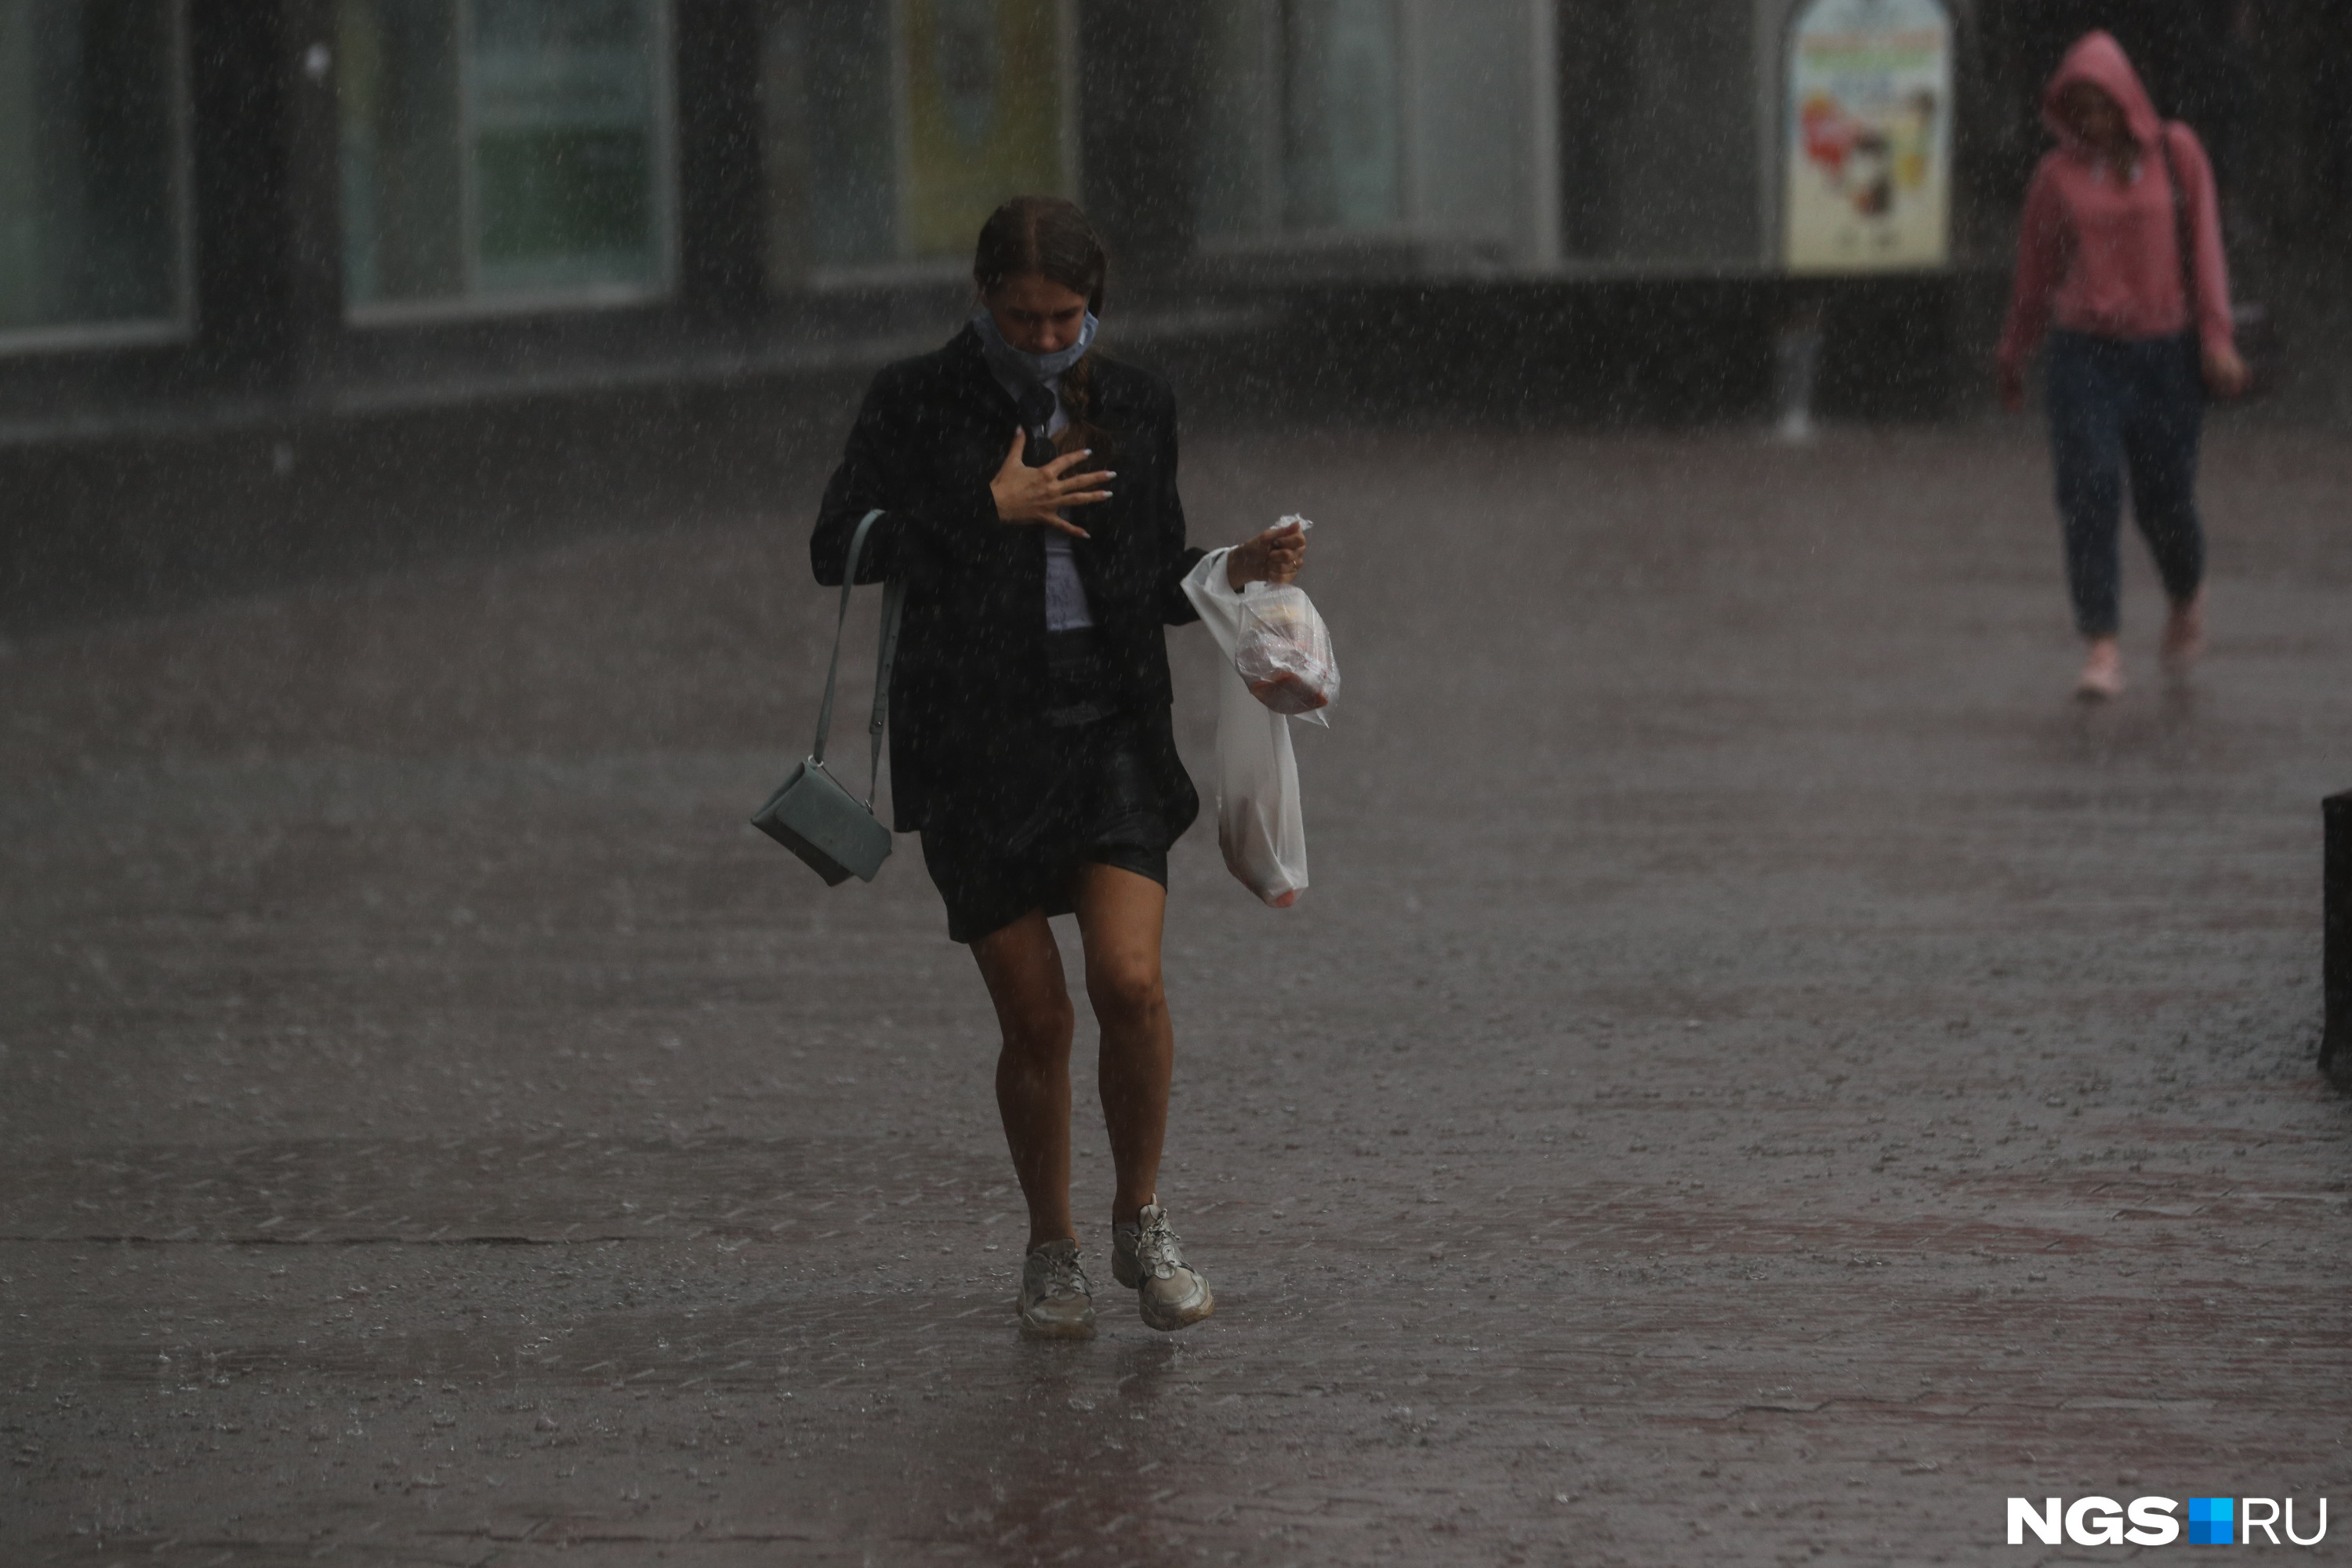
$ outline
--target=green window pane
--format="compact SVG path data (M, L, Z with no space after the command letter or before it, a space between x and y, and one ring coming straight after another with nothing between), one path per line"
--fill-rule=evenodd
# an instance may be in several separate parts
M1290 231L1375 231L1397 226L1402 216L1402 37L1396 0L1207 0L1200 218L1205 236L1243 239Z
M644 0L475 0L471 86L480 286L487 290L553 289L604 283L652 284L660 271L656 226L654 17Z
M1395 223L1400 216L1397 19L1392 0L1295 0L1287 8L1286 151L1286 219L1293 228L1375 228Z
M650 291L664 282L666 239L662 35L656 0L339 0L347 298L352 302L463 300L609 290Z
M182 236L176 19L171 0L0 0L0 331L173 321L182 313Z
M618 131L549 129L482 135L476 145L482 212L480 251L485 288L610 280L642 281L652 279L650 150L643 134Z

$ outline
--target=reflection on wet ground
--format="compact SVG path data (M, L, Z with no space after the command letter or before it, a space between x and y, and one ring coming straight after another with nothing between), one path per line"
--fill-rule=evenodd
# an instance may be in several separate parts
M2352 783L2352 542L2321 502L2352 479L2352 455L2315 437L2222 427L2209 457L2216 651L2185 690L2153 670L2154 584L2136 558L2126 593L2137 685L2110 709L2076 708L2040 450L2015 429L1838 435L1799 453L1733 436L1331 435L1209 438L1189 448L1188 510L1210 540L1292 509L1318 518L1312 587L1348 668L1334 729L1301 736L1317 885L1294 911L1257 908L1198 830L1176 852L1168 955L1181 1068L1166 1200L1220 1295L1216 1319L1178 1338L1146 1331L1099 1271L1106 1330L1092 1345L1030 1345L1012 1331L1021 1219L990 1105L991 1022L907 841L876 886L827 892L744 825L812 710L826 605L798 580L800 496L766 529L626 536L34 637L8 651L0 761L0 1553L13 1563L1286 1563L1970 1561L1999 1556L2007 1495L2344 1495L2348 1106L2316 1080L2317 797ZM1180 631L1180 732L1198 773L1208 757L1206 649ZM1081 1214L1100 1221L1108 1165L1090 1127L1077 1161Z

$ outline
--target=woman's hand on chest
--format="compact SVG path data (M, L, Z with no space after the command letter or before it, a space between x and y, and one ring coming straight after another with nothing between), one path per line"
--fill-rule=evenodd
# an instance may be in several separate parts
M1112 492L1103 486L1116 475L1112 470L1078 471L1091 453L1084 450L1064 455L1041 467L1029 467L1024 458L1026 436L1016 427L1004 459L989 485L1000 521L1012 526L1048 526L1080 539L1090 537L1086 530L1061 515L1066 509L1098 504L1110 499Z

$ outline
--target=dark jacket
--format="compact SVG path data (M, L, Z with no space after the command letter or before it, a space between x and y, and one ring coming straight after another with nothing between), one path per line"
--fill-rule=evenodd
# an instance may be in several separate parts
M1049 702L1045 656L1045 528L1003 524L989 489L1019 426L1014 404L989 370L975 331L968 327L940 351L888 366L875 377L824 498L810 548L817 582L838 586L850 536L868 509L885 509L870 535L857 580L905 582L907 606L891 686L891 767L897 829L916 832L944 812L982 826L1026 806L1052 785L1055 755L1042 719ZM1111 499L1071 513L1091 537L1074 542L1074 557L1111 671L1111 700L1137 731L1174 840L1197 815L1198 799L1177 757L1169 716L1171 691L1163 626L1197 619L1181 582L1204 552L1188 547L1176 483L1177 439L1172 396L1158 377L1093 355L1094 424L1109 433L1112 450L1095 460L1116 470Z

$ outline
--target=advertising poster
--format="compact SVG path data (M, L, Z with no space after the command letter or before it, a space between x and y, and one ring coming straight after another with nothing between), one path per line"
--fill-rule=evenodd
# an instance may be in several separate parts
M1952 106L1951 26L1938 0L1812 0L1803 7L1790 38L1785 131L1784 263L1791 273L1849 273L1937 268L1948 260Z
M909 252L917 257L969 256L974 237L991 211L1014 194L1062 192L1066 183L1063 155L1059 0L902 0L908 163L903 211Z

